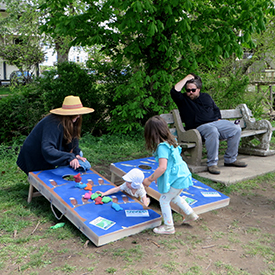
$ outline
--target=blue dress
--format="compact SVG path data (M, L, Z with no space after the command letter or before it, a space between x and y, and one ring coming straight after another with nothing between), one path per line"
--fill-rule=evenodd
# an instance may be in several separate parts
M170 189L171 186L176 189L184 189L189 187L193 185L191 173L187 165L183 160L181 156L181 149L180 145L175 148L167 142L161 142L158 146L154 156L158 163L160 158L167 158L167 168L163 175L160 176L157 180L158 189L160 193L167 193Z

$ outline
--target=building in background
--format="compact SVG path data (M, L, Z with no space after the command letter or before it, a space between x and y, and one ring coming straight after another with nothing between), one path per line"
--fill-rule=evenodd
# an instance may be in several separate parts
M75 62L83 64L85 64L88 59L88 52L83 49L83 47L72 47L69 52L69 60L67 61ZM57 54L54 49L55 48L52 48L47 45L42 45L43 52L45 53L45 59L43 63L39 64L40 66L44 66L51 67L56 65L57 63Z
M57 54L54 49L45 44L41 44L42 49L45 54L44 62L39 64L37 64L35 74L38 75L44 71L42 70L46 68L48 69L51 67L55 66L57 63ZM10 80L10 76L14 71L18 71L17 67L13 65L9 65L6 61L0 58L0 85L3 84L1 85L9 84ZM85 66L85 64L88 59L88 52L83 49L85 48L81 47L72 47L69 52L68 62L69 61L76 62ZM0 1L0 11L1 17L7 17L8 15L6 11L6 5L4 4ZM0 35L0 39L4 39L4 37ZM16 43L16 39L14 39L14 43Z

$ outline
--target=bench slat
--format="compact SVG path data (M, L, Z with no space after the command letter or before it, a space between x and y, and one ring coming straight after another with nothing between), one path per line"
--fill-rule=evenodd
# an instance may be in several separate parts
M197 143L179 143L179 144L182 148L187 149L195 148L196 144Z
M268 131L264 129L262 130L243 130L241 133L241 137L245 137L261 134L263 134L267 132Z
M161 117L165 120L167 124L171 124L174 123L173 115L170 113L166 114L161 114L160 117Z
M236 118L234 119L241 118L242 118L242 114L241 114L240 110L233 109L229 109L227 110L220 110L222 118L225 119L231 119Z

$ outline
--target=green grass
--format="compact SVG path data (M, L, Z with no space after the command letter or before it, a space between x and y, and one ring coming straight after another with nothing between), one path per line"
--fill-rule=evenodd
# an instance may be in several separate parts
M132 239L131 245L124 245L128 238L117 241L117 245L113 247L112 243L101 249L79 250L75 251L71 244L76 244L82 248L87 239L73 224L63 217L61 221L57 221L49 206L49 202L43 197L34 198L29 205L26 200L28 195L29 184L26 175L15 166L18 152L15 147L21 145L15 143L13 148L7 148L0 144L0 273L7 274L2 272L12 266L23 274L41 274L43 268L55 274L94 274L118 274L121 268L126 272L121 274L143 275L164 274L204 274L209 262L208 254L217 249L235 250L235 246L242 246L246 254L250 257L260 258L267 263L268 268L260 274L275 274L275 253L274 244L275 236L272 232L268 234L259 228L256 223L245 227L245 233L250 237L250 241L244 244L239 242L241 222L233 219L225 231L219 230L213 231L211 223L206 223L203 219L196 225L200 233L196 233L187 226L184 232L178 231L172 236L155 236L151 230L142 232ZM135 135L105 135L97 138L87 134L80 140L80 146L93 167L98 167L104 174L109 168L110 163L151 156L144 148L144 142L142 132ZM233 194L252 197L265 186L275 187L274 172L253 179L228 186L217 184L194 175L193 177L218 190L228 195ZM233 261L229 264L221 261L213 261L211 266L215 267L217 271L207 274L248 274L247 272L239 270ZM70 261L56 262L56 256L60 259L72 257L83 257L89 260L89 265L83 266L70 263ZM201 255L196 255L205 244L206 235L212 242L221 242ZM154 257L152 269L142 267L142 263L147 260L147 253L152 253L149 257ZM185 257L194 257L194 263L188 265L177 255L183 250ZM65 226L55 231L49 228L58 222L65 222ZM104 256L113 262L108 266L101 266L101 260ZM180 223L182 217L174 212L173 216L175 223ZM149 241L151 238L161 246L153 253L154 244ZM138 237L142 239L148 239L145 246L140 245ZM162 262L158 258L165 254L167 260ZM31 233L39 222L39 228L34 234ZM215 210L211 215L219 215L221 211ZM136 266L141 266L142 270L135 270ZM120 266L115 265L118 261L123 264ZM275 205L274 201L269 201Z
M142 132L132 135L127 136L123 135L104 135L100 137L95 137L89 134L84 135L81 140L80 145L85 157L90 161L92 166L101 164L107 166L111 163L126 160L134 159L151 156L151 154L145 150L145 145Z
M6 95L11 93L10 88L6 86L0 86L0 97L2 95Z

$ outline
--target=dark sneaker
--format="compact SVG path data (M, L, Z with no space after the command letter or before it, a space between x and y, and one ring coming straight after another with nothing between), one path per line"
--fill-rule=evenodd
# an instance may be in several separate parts
M207 168L209 173L214 174L220 174L220 171L217 165L212 165L214 166L208 166Z
M234 161L236 162L228 163L224 163L224 166L228 166L241 167L245 167L248 165L246 163L238 160Z

